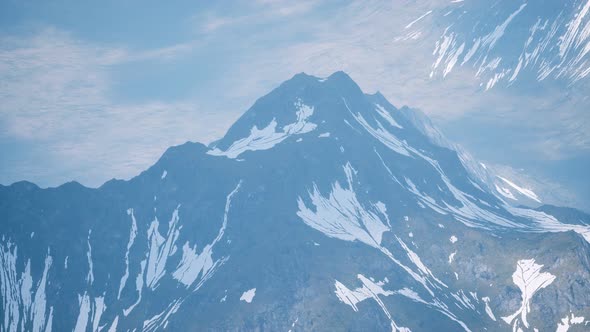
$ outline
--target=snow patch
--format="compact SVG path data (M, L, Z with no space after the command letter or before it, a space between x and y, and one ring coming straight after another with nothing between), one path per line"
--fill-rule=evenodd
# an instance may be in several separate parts
M314 106L305 105L300 99L293 104L297 110L296 112L297 118L296 122L284 126L281 131L276 131L277 123L274 118L264 129L258 129L255 125L251 130L249 136L235 141L226 151L222 151L216 148L207 152L207 154L217 156L225 156L229 158L234 159L244 152L248 151L267 150L280 143L291 136L307 133L315 129L317 125L307 121L314 111Z
M46 289L48 272L52 264L53 259L48 252L45 258L43 272L41 278L35 283L31 274L31 263L30 259L26 261L25 269L20 274L19 279L17 268L17 246L9 242L0 244L0 295L1 307L3 310L3 318L0 322L0 330L5 331L18 331L23 330L23 325L32 326L32 331L38 332L51 330L53 315L53 307L47 308Z
M359 273L356 277L361 281L362 286L353 290L350 289L336 279L335 284L335 292L339 300L348 305L356 312L358 312L357 304L370 298L374 299L381 308L389 320L393 331L409 332L410 330L404 327L399 327L394 321L390 313L378 295L389 296L395 294L393 291L385 291L382 287L386 282L375 282Z
M456 251L452 253L451 253L448 258L448 263L451 264L454 260L454 258L457 253L457 251Z
M328 197L322 196L317 185L313 183L313 190L308 193L315 210L309 209L302 198L298 198L298 210L297 215L309 226L320 231L328 236L348 241L359 241L376 248L380 247L383 232L390 230L388 216L383 213L375 203L366 208L358 201L353 186L353 173L356 172L348 162L343 168L346 175L348 188L344 188L339 182L335 182Z
M177 268L173 273L174 278L188 287L194 284L199 277L202 283L209 278L216 267L224 262L224 258L214 261L212 256L214 247L222 238L226 229L228 220L228 214L232 198L237 192L241 185L241 180L233 191L227 195L222 226L219 230L216 238L211 243L206 245L200 254L197 254L197 250L196 246L190 247L188 240L182 248L183 252L182 258Z
M502 187L501 187L496 184L495 185L496 191L500 193L503 196L512 200L517 200L513 194L509 189Z
M375 104L375 109L380 116L382 117L393 126L398 128L402 129L404 128L395 121L395 120L384 107L379 104Z
M490 299L489 297L483 297L482 300L484 302L485 306L485 311L488 316L494 321L496 321L496 318L491 309L489 305Z
M518 286L521 291L522 302L520 309L510 316L501 317L509 325L514 322L513 329L515 330L522 323L526 328L530 328L527 319L527 315L530 311L530 304L533 296L540 290L548 286L555 280L555 276L546 272L540 272L543 266L543 265L536 264L534 259L524 259L517 262L516 269L512 276L513 282ZM517 318L520 314L520 320Z
M398 153L409 157L411 155L406 148L404 143L384 128L382 124L376 119L377 127L372 127L365 119L360 113L354 113L349 107L345 99L343 97L343 101L347 109L359 124L372 136L389 148Z
M496 176L513 188L522 194L531 199L537 201L535 202L541 203L541 202L536 193L535 194L532 190L523 188L515 184L511 181L500 176Z
M131 216L131 228L125 256L125 273L121 278L118 292L117 299L120 299L121 294L126 284L127 280L129 276L129 251L133 244L138 231L137 227L137 223L135 218L133 209L127 209L127 214Z
M154 220L153 220L147 232L149 253L148 251L146 274L146 285L152 289L156 289L160 280L164 275L166 271L166 265L168 258L173 255L175 247L175 243L179 235L178 225L179 217L178 211L181 205L178 205L172 214L172 216L168 224L168 231L165 237L159 231L159 222L156 216Z
M425 17L432 13L432 10L430 10L428 11L416 19L411 22L407 25L406 25L404 29L408 29L410 28L416 23L421 20Z
M558 322L556 332L567 332L571 326L571 325L584 323L585 318L582 316L576 316L572 313L571 312L571 316L567 316L562 319L561 322Z
M256 292L256 288L253 288L249 290L244 292L241 296L240 299L240 301L244 301L248 303L251 303L254 297Z

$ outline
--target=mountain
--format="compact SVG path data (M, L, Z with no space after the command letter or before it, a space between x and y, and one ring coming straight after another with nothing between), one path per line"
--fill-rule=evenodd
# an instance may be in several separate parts
M265 330L306 331L374 330L433 331L584 330L590 316L590 227L583 212L552 207L529 208L512 206L475 176L461 152L431 139L409 108L397 109L380 94L366 95L346 73L338 72L325 79L300 73L257 101L220 140L209 146L191 142L168 149L156 164L129 181L113 180L94 190L73 182L44 190L27 181L0 187L1 244L0 253L1 331L261 331Z
M528 84L532 81L542 81L549 78L559 80L560 84L582 83L590 73L590 1L580 0L553 1L549 0L531 1L517 1L502 0L494 2L452 1L438 16L438 24L445 27L444 33L440 36L434 51L436 58L433 64L431 76L438 74L445 76L458 67L471 66L477 70L476 76L481 79L483 89L488 90L501 82L505 85L510 85L521 80Z
M407 107L403 107L398 111L406 118L425 136L429 139L431 143L454 151L456 152L463 166L468 173L471 179L487 189L486 190L505 200L512 205L542 206L542 202L539 196L533 190L517 185L515 180L506 178L506 175L502 176L497 169L491 169L483 163L478 161L468 152L459 145L447 139L442 132L436 128L429 118L425 114L418 110L411 109ZM523 180L521 174L519 181Z

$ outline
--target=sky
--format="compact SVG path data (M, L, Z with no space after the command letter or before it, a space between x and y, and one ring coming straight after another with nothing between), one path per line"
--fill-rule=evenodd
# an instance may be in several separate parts
M534 187L544 188L565 204L586 207L590 201L590 146L589 85L585 70L590 68L590 0L534 1L417 0L359 1L314 0L199 1L158 2L106 1L101 2L4 0L0 6L0 183L5 185L21 180L32 181L43 187L54 186L73 180L95 188L111 178L129 179L154 163L167 147L190 141L208 143L223 136L228 127L259 98L298 72L323 77L341 69L349 74L367 94L380 91L397 107L405 105L422 110L450 137L481 160Z

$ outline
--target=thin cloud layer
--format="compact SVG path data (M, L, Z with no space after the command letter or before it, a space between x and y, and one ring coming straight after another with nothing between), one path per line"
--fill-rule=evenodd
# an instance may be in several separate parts
M478 68L458 58L450 72L430 77L437 59L437 44L445 34L446 25L441 23L452 8L460 8L465 4L445 0L345 2L335 1L312 1L294 2L261 0L256 2L237 2L229 9L215 4L187 9L184 17L171 19L162 15L161 29L169 29L169 39L155 39L152 47L132 47L135 40L108 42L95 40L80 31L51 28L34 29L26 35L4 33L0 49L0 114L1 138L9 156L1 161L2 176L0 182L5 184L26 178L44 185L56 185L73 178L89 185L97 185L112 177L127 178L150 166L168 146L189 140L207 142L221 137L230 124L258 98L291 76L302 71L318 76L327 76L338 69L348 72L366 92L380 91L397 106L407 105L423 110L452 137L470 148L475 155L499 163L563 160L590 151L590 119L584 110L589 108L586 80L573 87L559 85L548 79L532 87L513 85L487 89L477 77ZM439 68L447 68L452 56L444 58ZM177 94L151 94L155 91L183 91ZM183 29L191 32L178 39L175 32ZM503 28L506 34L515 20ZM137 25L154 23L132 21ZM507 133L516 133L510 141ZM469 51L465 45L461 55Z

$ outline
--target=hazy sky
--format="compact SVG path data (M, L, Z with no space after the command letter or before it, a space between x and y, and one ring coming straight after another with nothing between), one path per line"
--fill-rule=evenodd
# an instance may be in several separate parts
M589 79L553 74L539 83L533 74L542 69L543 58L512 82L503 66L514 68L536 20L549 23L543 31L548 32L554 19L571 16L563 26L581 16L571 47L580 58L577 69L589 68L586 47L590 50L590 14L581 15L590 1L530 1L459 1L455 0L381 1L284 1L278 0L198 2L174 2L104 1L98 2L5 0L0 5L0 183L6 184L25 179L50 187L73 179L93 187L111 178L130 178L154 163L167 147L190 140L206 143L218 138L255 100L300 71L322 77L344 69L367 92L381 91L394 105L419 108L432 117L444 132L488 163L510 166L512 171L530 167L535 176L559 183L557 174L568 169L583 175L585 166L590 167ZM499 64L479 53L479 60L466 60L478 34L487 35L480 43L502 60ZM503 69L506 75L488 90L489 81ZM447 53L441 56L441 45L448 42Z

